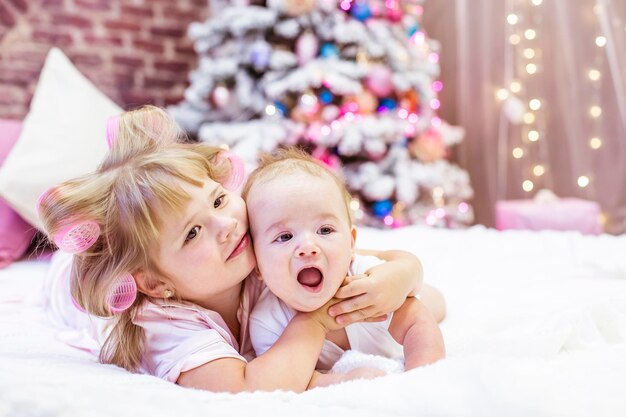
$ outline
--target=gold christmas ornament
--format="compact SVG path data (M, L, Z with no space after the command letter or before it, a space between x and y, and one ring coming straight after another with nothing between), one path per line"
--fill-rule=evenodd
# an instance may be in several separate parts
M304 123L310 123L321 119L319 111L315 112L308 112L303 109L298 105L291 110L290 115L291 119L297 122Z
M408 148L411 155L416 158L425 163L430 163L445 158L447 154L447 149L440 136L438 133L432 131L428 131L423 133L409 143Z
M315 8L315 0L284 0L284 10L287 15L294 17L303 15L312 12Z
M378 98L373 94L369 91L365 89L353 96L348 96L344 98L343 103L346 104L352 102L356 103L358 107L358 113L366 115L375 113L378 107Z
M400 94L400 108L404 108L410 113L414 113L418 111L419 101L419 94L414 90L410 90Z

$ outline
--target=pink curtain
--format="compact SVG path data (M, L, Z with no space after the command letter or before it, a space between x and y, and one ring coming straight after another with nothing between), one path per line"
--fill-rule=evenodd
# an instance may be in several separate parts
M597 201L605 214L605 231L612 233L623 233L626 226L626 0L426 0L424 26L429 35L442 43L441 60L443 89L441 114L445 119L466 128L466 138L455 156L460 165L470 172L475 193L474 205L478 223L493 225L495 200L531 198L541 189L549 189L561 197L574 197Z

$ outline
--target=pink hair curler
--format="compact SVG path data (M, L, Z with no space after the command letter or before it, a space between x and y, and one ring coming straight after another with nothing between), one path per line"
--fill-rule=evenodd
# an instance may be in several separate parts
M86 250L96 242L100 234L100 226L94 221L86 220L88 221L80 221L67 226L54 235L53 239L55 243L61 250L74 254L80 253Z
M137 296L137 288L136 283L133 277L130 273L124 273L116 279L113 288L109 294L107 299L107 303L111 311L115 314L121 313L130 307L134 302Z
M244 180L245 174L245 170L243 161L236 155L228 151L225 151L220 153L218 157L218 161L220 161L224 158L228 159L230 163L231 167L231 172L229 178L222 184L224 188L233 191L239 188L242 184Z
M108 148L111 149L115 141L116 136L119 128L120 116L116 115L108 118L106 125L106 136Z
M39 212L41 203L50 191L50 189L48 189L41 193L41 194L38 198L35 206L37 214L39 215Z

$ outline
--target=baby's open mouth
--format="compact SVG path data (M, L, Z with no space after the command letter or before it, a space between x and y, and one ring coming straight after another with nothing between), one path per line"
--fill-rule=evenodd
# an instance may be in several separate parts
M321 289L323 280L323 276L320 270L314 267L308 267L310 268L305 268L298 273L297 279L300 284L307 290L313 292L319 292Z

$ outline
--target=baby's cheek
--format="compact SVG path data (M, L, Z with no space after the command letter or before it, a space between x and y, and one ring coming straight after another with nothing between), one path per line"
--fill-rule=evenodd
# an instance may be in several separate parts
M260 271L265 274L271 272L271 269L274 262L271 255L267 250L267 248L262 245L254 245L254 250L257 261L257 265Z

